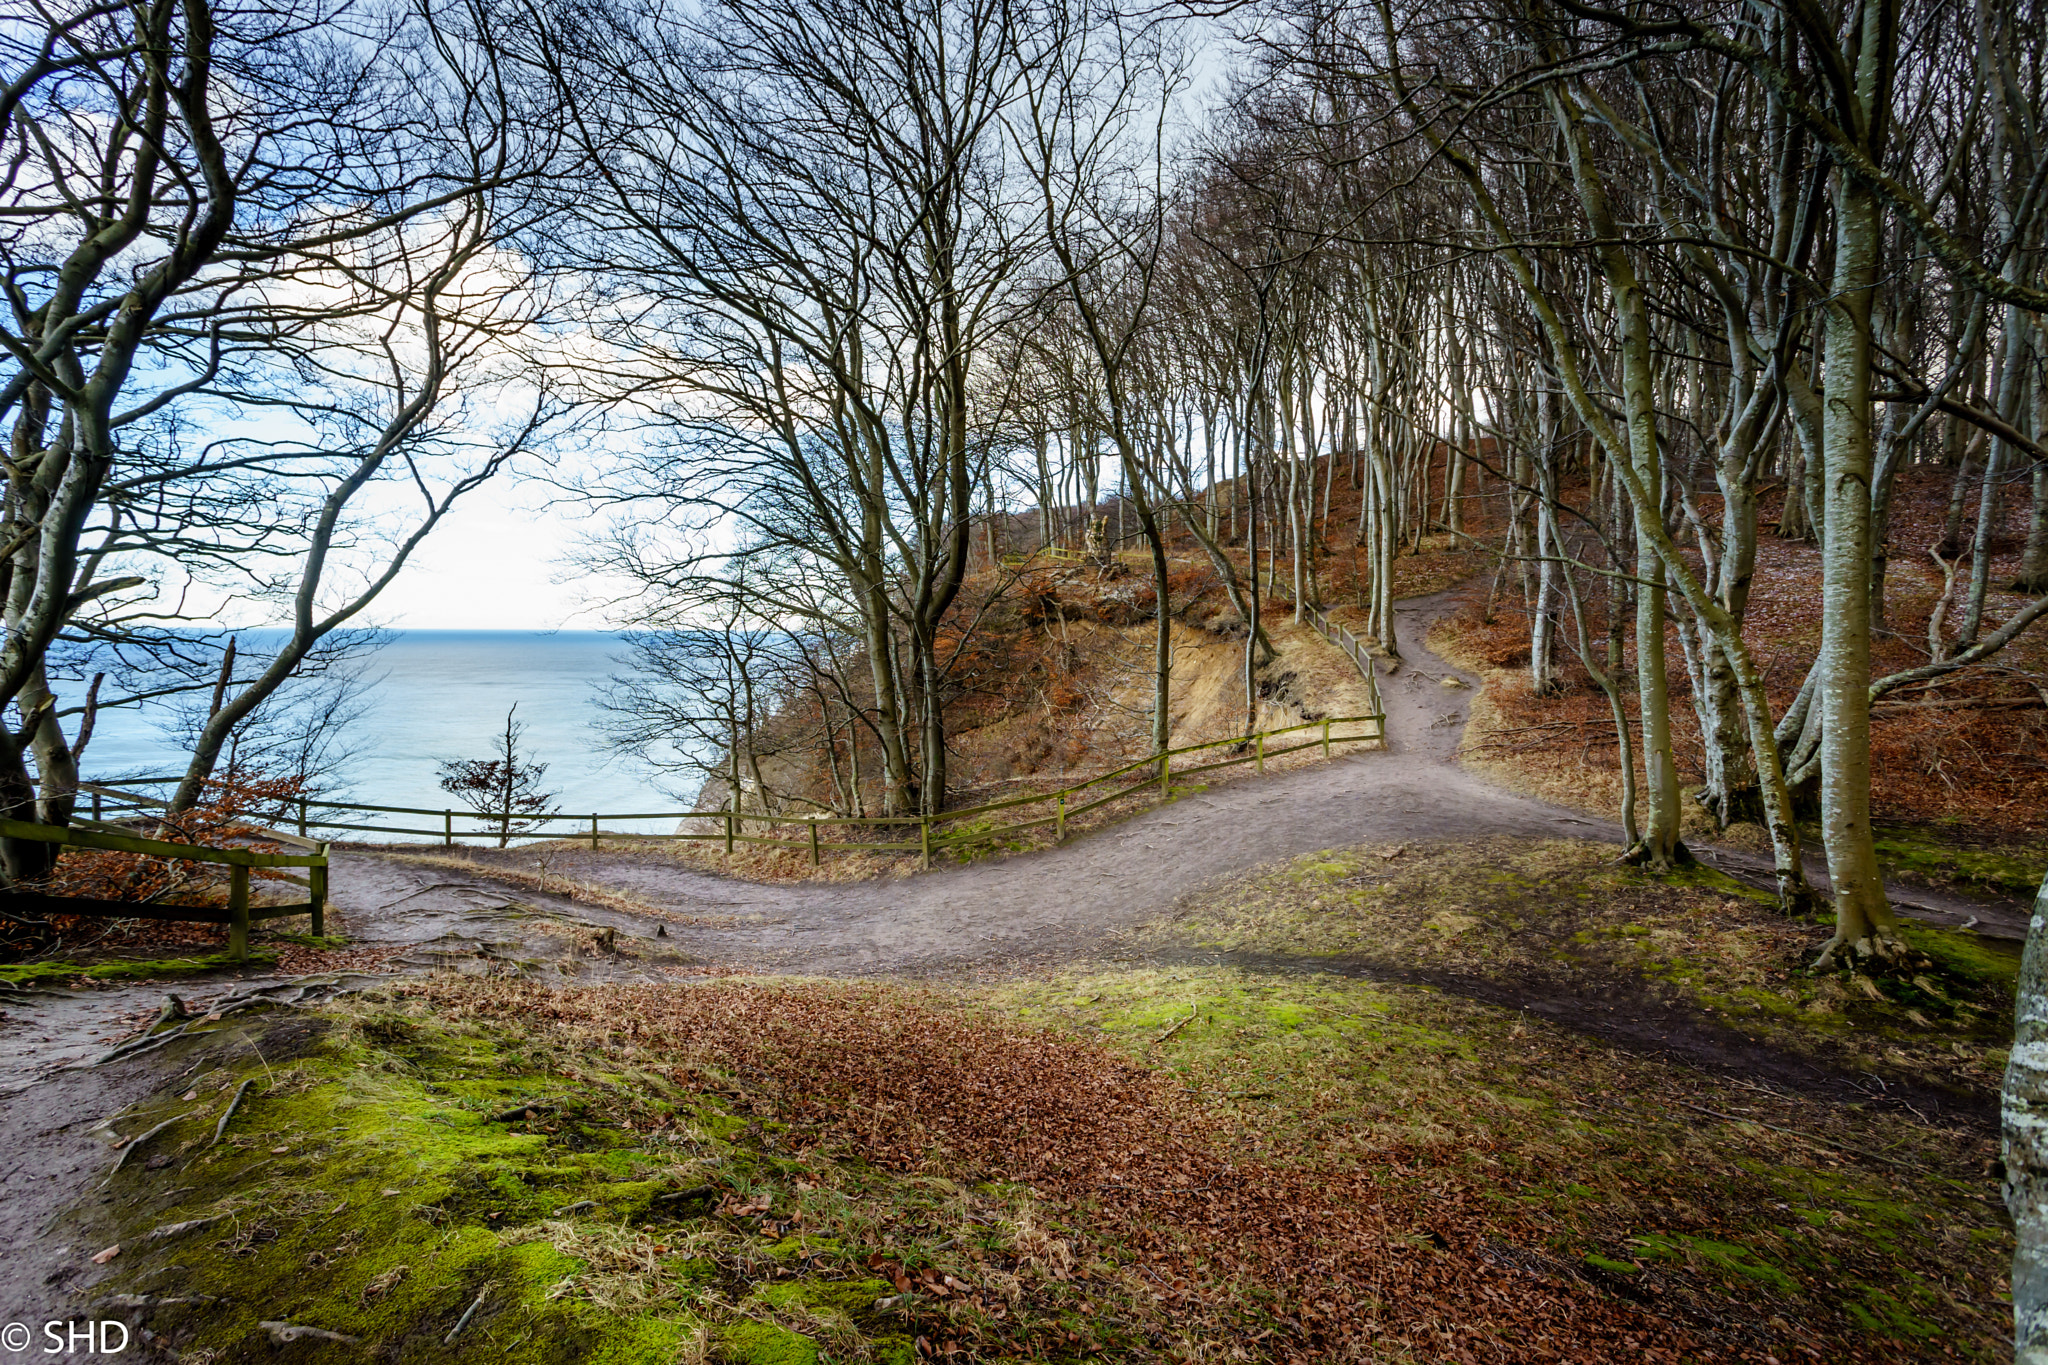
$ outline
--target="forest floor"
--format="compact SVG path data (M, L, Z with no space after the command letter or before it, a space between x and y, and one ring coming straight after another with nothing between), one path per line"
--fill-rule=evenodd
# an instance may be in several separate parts
M1996 1104L2015 955L1995 938L1916 923L1912 971L1882 981L1804 972L1822 927L1784 921L1748 881L1705 866L1665 879L1615 864L1610 821L1507 791L1455 762L1478 676L1436 660L1421 643L1444 600L1402 604L1402 666L1385 679L1389 748L1191 792L1062 847L859 883L747 883L657 858L559 853L541 870L349 852L335 862L336 916L370 975L196 974L188 994L213 1010L255 992L299 1003L199 1020L160 1048L85 1067L123 1034L139 1043L170 978L27 987L6 998L0 1050L22 1087L2 1099L1 1308L17 1321L108 1314L134 1325L140 1358L197 1361L316 1358L803 1362L816 1359L1997 1360L2008 1329L2008 1230L1995 1196ZM1928 919L2023 923L2017 901L1925 892Z
M1887 876L1920 889L1976 891L2030 900L2048 867L2048 632L2037 626L1984 664L1887 696L1874 708L1872 735L1873 816ZM1537 697L1530 688L1531 620L1525 586L1511 569L1464 583L1428 635L1431 648L1482 682L1463 741L1462 766L1520 794L1615 820L1622 781L1610 705L1575 658L1569 613L1562 620L1554 696ZM1926 551L1939 539L1948 483L1941 470L1903 474L1895 492L1884 630L1874 642L1873 672L1879 676L1927 662L1929 621L1945 587L1939 564ZM1772 705L1780 711L1792 701L1817 651L1821 625L1819 551L1811 544L1764 533L1744 635L1764 670ZM1986 607L1986 632L2029 600L2005 589L2018 571L2029 505L2017 492L2006 497L2001 534L1993 542ZM1682 784L1689 790L1701 783L1699 727L1676 628L1668 637L1674 742ZM1688 799L1683 810L1687 840L1766 852L1769 838L1753 824L1717 833L1704 810ZM1606 648L1602 592L1588 606L1588 631L1597 650ZM1635 717L1632 646L1622 651L1626 711ZM1948 610L1944 637L1951 645L1961 613ZM1777 520L1776 496L1762 511L1766 527ZM1710 498L1701 510L1711 526L1716 510Z

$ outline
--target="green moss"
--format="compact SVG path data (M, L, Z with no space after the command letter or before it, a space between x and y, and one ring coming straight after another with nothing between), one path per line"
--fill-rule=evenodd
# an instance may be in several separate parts
M1977 986L1989 986L2008 992L2015 988L2020 958L2016 947L1986 939L1974 933L1937 927L1903 919L1900 924L1901 935L1909 945L1934 961L1943 973L1958 981Z
M1596 1254L1588 1254L1583 1259L1584 1264L1592 1268L1619 1275L1635 1275L1641 1273L1642 1267L1635 1263L1616 1260Z
M590 1365L663 1365L684 1357L687 1347L699 1331L694 1323L647 1317L633 1319L629 1328L602 1341L585 1360Z
M720 1330L718 1341L720 1358L734 1365L816 1365L820 1355L817 1344L810 1339L775 1324L755 1322L743 1322Z
M1639 874L1667 885L1698 888L1721 895L1777 907L1776 893L1743 882L1702 862L1691 861L1661 872L1644 871Z
M323 949L338 949L346 947L353 941L346 936L333 934L319 935L273 930L267 930L264 936L269 939Z
M1330 849L1296 861L1290 870L1290 876L1297 881L1333 882L1349 877L1358 871L1362 861L1357 855L1339 856Z
M276 963L275 953L252 952L245 963L224 952L207 956L160 959L118 959L87 962L49 960L0 966L0 980L19 985L60 984L81 979L98 981L146 980L205 972L267 966Z
M197 1072L200 1105L166 1095L116 1119L116 1131L133 1133L179 1111L189 1115L152 1141L181 1164L167 1200L137 1162L116 1177L112 1199L72 1210L78 1238L127 1246L109 1290L215 1299L203 1310L166 1305L154 1322L183 1352L247 1359L268 1351L259 1320L281 1320L349 1334L393 1365L417 1361L660 1362L697 1357L710 1344L724 1360L778 1362L849 1358L909 1361L922 1310L878 1316L873 1304L895 1291L869 1269L874 1254L968 1278L981 1273L968 1248L1005 1227L1009 1204L1031 1207L1029 1189L990 1186L973 1194L937 1178L882 1173L788 1152L786 1127L745 1092L694 1089L537 1035L451 1022L414 1009L372 1006L315 1016L334 1025L292 1051L235 1049L226 1065ZM763 1244L761 1222L717 1214L717 1197L667 1201L661 1195L706 1187L765 1194L810 1230ZM220 1146L207 1145L218 1112L243 1079L254 1081ZM223 1215L225 1220L181 1238L150 1242L150 1229ZM480 1296L483 1302L451 1348L441 1342ZM206 1047L204 1030L171 1051Z
M958 863L965 864L996 855L1028 851L1031 845L1023 839L1002 837L1003 831L1016 819L1025 817L1013 811L984 819L958 821L949 825L943 835L933 835L934 851L941 851Z
M1886 1336L1925 1339L1944 1335L1939 1326L1910 1312L1891 1294L1879 1288L1866 1286L1863 1290L1860 1302L1854 1299L1845 1300L1843 1307L1864 1330Z
M1873 843L1888 872L1907 872L1940 883L1960 882L2030 900L2040 888L2048 871L2048 851L2037 848L2016 853L2008 850L1969 847L1942 840L1933 829L1890 827L1879 831Z
M223 1227L123 1263L133 1282L159 1284L163 1275L225 1303L178 1325L192 1347L231 1351L257 1331L257 1317L294 1321L381 1342L394 1360L424 1358L481 1293L484 1304L451 1353L458 1358L493 1354L488 1342L527 1341L522 1361L673 1359L692 1324L674 1311L612 1314L561 1288L588 1272L588 1263L545 1237L519 1231L551 1216L554 1206L585 1200L614 1226L644 1215L662 1180L619 1181L624 1135L587 1124L556 1122L557 1132L519 1131L460 1105L506 1089L573 1115L583 1087L559 1078L486 1079L510 1065L493 1041L447 1027L373 1019L354 1040L317 1050L284 1072L252 1062L243 1075L256 1079L221 1146L202 1145L210 1111L158 1143L194 1153L181 1176L192 1193L148 1217L150 1227L228 1212ZM410 1036L409 1055L396 1055L369 1043L365 1036ZM220 1074L219 1097L238 1076Z
M763 1287L756 1295L761 1301L779 1309L794 1306L832 1311L854 1319L871 1314L875 1300L894 1294L893 1287L883 1280L867 1279L848 1282L805 1279Z
M1633 1239L1647 1257L1697 1264L1729 1276L1737 1276L1784 1294L1795 1294L1799 1287L1796 1281L1782 1269L1766 1261L1749 1248L1735 1244L1692 1235L1653 1233Z
M839 1239L819 1236L799 1235L784 1238L769 1248L769 1254L779 1260L791 1261L817 1255L836 1255L844 1249Z

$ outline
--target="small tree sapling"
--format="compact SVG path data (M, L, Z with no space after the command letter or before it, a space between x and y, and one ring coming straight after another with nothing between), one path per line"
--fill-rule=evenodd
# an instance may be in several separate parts
M541 787L548 765L521 751L519 743L526 727L515 720L516 703L508 711L504 729L490 758L444 759L438 765L439 785L485 820L497 825L500 848L506 847L511 837L537 827L545 817L555 813L552 803L557 795Z

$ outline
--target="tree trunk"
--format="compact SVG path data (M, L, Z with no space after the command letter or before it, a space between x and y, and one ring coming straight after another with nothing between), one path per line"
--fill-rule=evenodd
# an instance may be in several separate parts
M2011 1288L2015 1333L2014 1365L2048 1365L2048 879L2044 879L2033 908L2016 987L2014 1042L2005 1074L2002 1101L2003 1197L2016 1229Z
M1836 930L1821 960L1830 963L1842 954L1889 956L1896 942L1896 927L1876 858L1870 818L1869 694L1871 639L1870 592L1872 439L1870 391L1872 298L1879 267L1881 216L1875 198L1851 176L1839 175L1836 192L1837 241L1832 304L1826 311L1825 469L1823 546L1822 679L1816 704L1821 714L1821 821L1836 911Z
M1536 525L1533 548L1539 559L1532 610L1530 680L1533 695L1546 698L1560 689L1554 674L1554 633L1556 609L1556 567L1552 547L1560 544L1550 491L1557 486L1558 473L1555 464L1559 425L1554 380L1544 374L1538 398L1538 444L1533 459L1540 465L1534 482L1540 493L1535 497Z

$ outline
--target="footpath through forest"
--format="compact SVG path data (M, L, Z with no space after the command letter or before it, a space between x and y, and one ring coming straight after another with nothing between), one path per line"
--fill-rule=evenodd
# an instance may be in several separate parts
M1131 927L1166 915L1197 890L1258 866L1341 845L1503 837L1621 841L1619 825L1507 792L1460 766L1456 757L1477 678L1445 663L1423 645L1431 625L1452 606L1454 590L1400 602L1396 615L1402 662L1380 666L1387 746L1186 795L1052 850L993 858L908 877L849 882L754 883L720 876L664 859L562 846L549 856L547 874L622 893L614 906L493 880L492 861L532 874L517 854L478 853L473 872L454 859L418 860L355 849L334 854L331 897L339 923L354 944L388 953L386 969L526 973L588 981L698 970L849 976L1011 975L1084 959L1128 956L1119 940ZM94 1057L163 1000L165 984L142 983L83 991L14 992L0 1035L0 1094ZM2026 906L1896 886L1894 901L1906 915L2009 940L2025 937ZM1769 884L1767 858L1727 849L1701 848L1702 861L1763 887ZM172 989L203 999L231 983L244 991L278 986L283 977L246 974L181 979ZM1811 854L1808 871L1824 887L1825 867Z
M1403 663L1382 673L1388 747L1188 794L1054 850L986 860L914 876L847 883L760 884L723 878L662 858L559 848L549 854L549 874L615 892L612 905L514 886L456 861L347 850L334 857L332 902L342 929L389 973L443 970L588 984L734 972L971 979L1028 976L1087 961L1189 961L1134 929L1171 916L1204 889L1262 866L1345 845L1403 846L1501 837L1619 842L1619 827L1503 791L1459 766L1456 756L1477 679L1445 665L1422 644L1449 593L1401 603L1398 618ZM390 978L387 974L291 979L270 970L85 989L10 989L0 1007L0 1242L15 1250L0 1274L0 1291L17 1307L63 1298L57 1286L77 1257L52 1230L104 1172L108 1157L94 1127L164 1083L151 1055L96 1067L156 1014L169 990L206 1009L255 993L288 1005ZM1335 959L1226 956L1218 961L1247 971L1382 976L1533 1014L1636 1053L1654 1054L1723 1075L1752 1078L1827 1103L1871 1098L1853 1075L1777 1049L1743 1028L1638 992L1394 971ZM2024 934L2024 908L1898 889L1904 912L2009 938ZM1767 869L1752 856L1705 849L1710 862L1763 883ZM1941 1107L1957 1097L1900 1091L1902 1103Z
M427 867L361 851L336 854L335 899L350 933L365 943L401 947L417 963L547 953L522 927L535 910L617 931L663 960L684 954L712 967L825 975L891 975L1026 970L1114 952L1119 931L1170 912L1188 893L1254 867L1341 845L1506 836L1621 841L1619 825L1508 792L1459 766L1456 757L1477 678L1445 663L1423 645L1431 626L1450 606L1454 591L1407 600L1396 611L1402 663L1380 668L1388 744L1289 772L1219 785L1139 814L1054 850L985 860L911 877L848 883L755 883L729 879L664 860L564 847L549 856L549 873L616 890L668 914L663 919L525 891L510 899L505 885L438 863ZM2025 906L1893 887L1900 912L1946 926L1967 923L1993 937L2024 938ZM1703 847L1703 862L1768 887L1768 857ZM1809 873L1824 888L1825 866L1813 853ZM519 865L513 857L479 853L479 861Z

